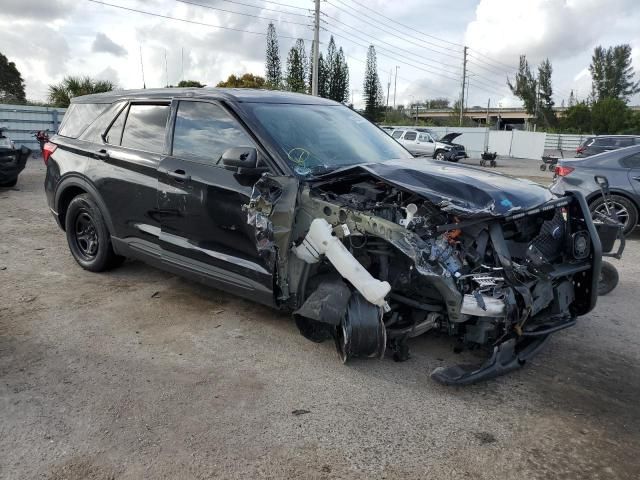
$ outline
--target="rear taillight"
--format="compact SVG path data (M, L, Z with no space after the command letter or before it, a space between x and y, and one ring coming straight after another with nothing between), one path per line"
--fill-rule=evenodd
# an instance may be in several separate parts
M574 167L564 166L556 166L555 169L555 174L558 176L563 177L568 175L576 169Z
M585 151L585 147L583 146L578 146L576 150L576 153L579 154L583 153Z
M48 163L48 161L52 153L57 149L57 145L54 144L50 142L46 142L43 148L42 154L43 156L43 160L46 166Z

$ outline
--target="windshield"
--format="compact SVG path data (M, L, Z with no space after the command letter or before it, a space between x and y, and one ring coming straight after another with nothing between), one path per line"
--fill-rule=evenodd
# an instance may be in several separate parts
M377 163L392 159L412 158L410 154L386 133L349 108L342 106L322 105L284 104L251 103L246 105L279 147L284 158L288 159L296 174L303 176L317 175L350 165L365 163Z

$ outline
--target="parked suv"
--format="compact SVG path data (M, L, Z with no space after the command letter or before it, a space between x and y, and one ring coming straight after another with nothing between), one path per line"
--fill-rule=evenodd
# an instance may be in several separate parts
M397 128L391 133L392 137L400 143L415 156L427 156L432 157L438 160L446 160L456 162L463 158L467 158L465 147L460 144L454 144L453 140L462 134L460 133L449 133L441 138L434 132L425 128Z
M432 331L453 335L466 345L486 347L490 354L487 362L472 369L455 366L435 370L431 377L445 384L466 384L512 371L537 352L549 334L570 326L595 306L601 256L600 245L583 196L569 192L557 197L534 183L470 167L416 158L381 130L349 108L332 101L301 94L241 89L162 89L100 94L74 98L58 133L45 147L46 176L45 187L49 207L66 234L71 254L83 269L99 272L120 264L124 257L132 257L262 303L292 312L301 333L315 342L334 339L342 362L354 357L382 357L387 347L398 361L408 359L408 339Z
M640 144L640 136L626 135L610 135L608 136L596 136L590 137L583 141L581 145L576 148L576 158L585 157L605 152Z
M17 184L19 173L25 168L27 160L31 154L31 150L24 146L17 150L14 143L6 134L4 129L0 128L0 187L12 187Z

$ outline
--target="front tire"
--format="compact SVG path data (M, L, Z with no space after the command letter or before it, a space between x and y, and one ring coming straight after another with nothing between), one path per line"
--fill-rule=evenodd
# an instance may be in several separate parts
M82 194L75 197L70 203L66 212L65 223L66 234L69 248L76 262L84 269L95 272L100 272L113 268L122 263L124 258L115 254L111 241L111 237L99 207L90 195Z
M445 152L441 150L438 151L437 150L434 156L435 159L441 161L445 161L446 159Z
M624 224L623 233L626 236L634 230L637 225L638 219L638 211L635 205L628 198L614 194L610 196L611 203L610 207L612 206L618 215L620 221ZM590 208L591 212L598 212L606 215L606 209L603 198L600 196L590 204Z

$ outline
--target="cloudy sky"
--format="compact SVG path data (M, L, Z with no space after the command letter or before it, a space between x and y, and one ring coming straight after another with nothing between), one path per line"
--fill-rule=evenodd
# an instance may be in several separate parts
M360 103L367 44L375 44L378 55L378 70L384 87L397 69L397 103L443 96L452 99L459 97L463 45L469 46L469 105L515 104L505 85L506 76L514 73L519 54L525 54L533 65L548 56L554 67L553 80L557 103L567 99L572 88L583 99L590 91L589 61L595 45L632 44L635 64L640 79L640 1L634 0L322 0L322 49L332 34L345 51L350 69L352 93L357 107ZM0 15L0 51L16 63L25 80L28 99L45 100L48 85L68 75L86 75L115 82L121 88L142 88L141 56L147 88L177 83L181 78L198 80L212 86L232 73L264 73L265 34L270 18L277 27L283 61L296 38L312 39L312 0L190 0L186 3L175 0L106 0L102 3L85 0L2 0ZM110 4L151 13L157 16L114 7ZM394 79L390 88L393 103ZM631 102L640 103L638 95Z

